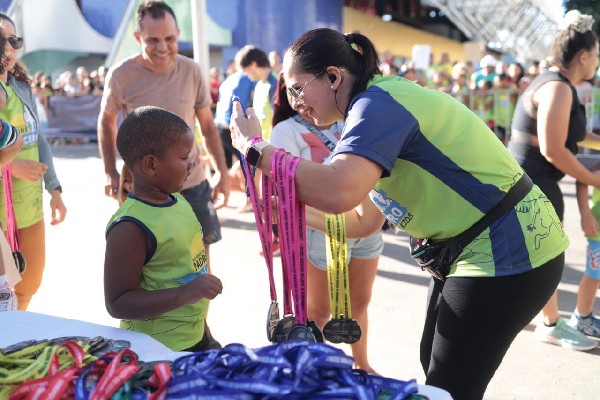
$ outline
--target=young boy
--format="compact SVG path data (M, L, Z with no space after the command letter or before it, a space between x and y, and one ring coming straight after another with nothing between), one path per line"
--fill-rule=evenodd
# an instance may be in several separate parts
M195 144L194 137L187 124L178 116L158 107L139 107L125 118L117 133L117 148L133 178L132 191L108 223L106 231L105 277L104 282L106 308L111 316L122 319L121 328L146 333L174 351L201 351L209 348L210 336L203 327L209 301L222 292L222 284L218 278L207 273L207 260L202 238L202 230L188 202L179 194L191 168L190 152Z
M16 310L17 306L17 298L13 290L13 288L21 279L13 258L11 249L4 235L0 233L0 311L5 311ZM4 121L0 121L0 166L10 163L20 150L24 143L22 137L18 135L16 129Z
M588 244L586 266L585 272L579 284L576 308L569 322L570 325L586 335L600 340L600 320L592 314L592 310L597 291L600 285L600 191L594 187L592 197L592 207L590 210L588 186L580 182L576 182L576 189L577 199L581 217L581 223L582 229L588 239ZM600 164L596 164L590 170L596 170L600 169Z

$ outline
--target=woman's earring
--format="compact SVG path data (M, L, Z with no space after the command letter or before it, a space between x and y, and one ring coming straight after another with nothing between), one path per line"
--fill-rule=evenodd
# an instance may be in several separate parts
M333 90L334 88L333 84L332 86L329 87Z

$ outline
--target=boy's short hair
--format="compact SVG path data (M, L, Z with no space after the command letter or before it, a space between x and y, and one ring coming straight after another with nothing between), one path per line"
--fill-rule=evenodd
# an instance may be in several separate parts
M162 108L151 106L144 106L137 108L126 117L118 129L117 138L117 148L121 156L127 167L131 169L147 155L151 154L159 158L163 156L169 147L175 144L182 134L190 133L190 129L185 121L178 116Z

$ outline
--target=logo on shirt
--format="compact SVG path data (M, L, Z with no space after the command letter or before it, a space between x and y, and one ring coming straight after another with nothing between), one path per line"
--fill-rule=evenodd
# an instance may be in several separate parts
M403 228L412 220L413 216L407 209L394 200L388 197L385 191L381 189L374 189L368 194L376 206L389 221L396 226Z

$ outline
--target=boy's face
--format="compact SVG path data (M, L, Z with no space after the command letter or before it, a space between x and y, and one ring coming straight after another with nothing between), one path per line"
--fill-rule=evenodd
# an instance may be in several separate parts
M190 173L192 165L190 158L190 154L194 143L194 138L190 130L186 134L182 134L177 142L169 148L168 148L163 157L158 160L160 164L157 168L156 183L163 192L170 193L178 192L182 189L185 182Z

